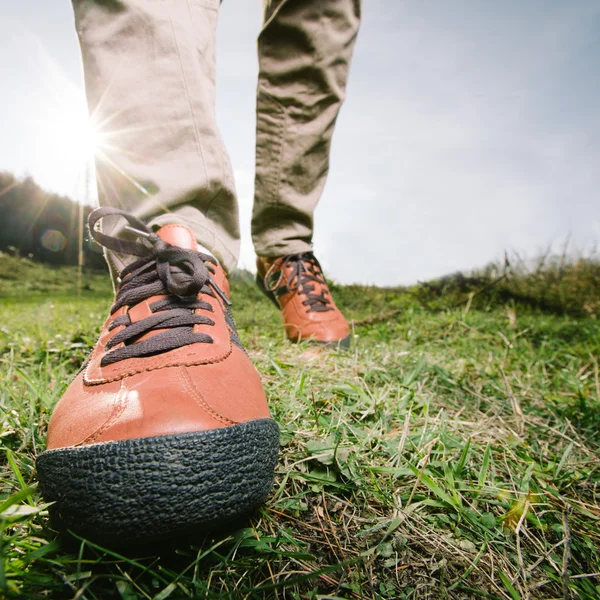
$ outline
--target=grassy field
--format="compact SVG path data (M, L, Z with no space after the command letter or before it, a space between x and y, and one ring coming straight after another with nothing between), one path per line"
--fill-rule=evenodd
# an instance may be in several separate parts
M353 324L354 336L349 352L291 345L284 340L277 313L253 285L241 278L233 284L234 313L249 353L261 373L273 413L283 430L276 484L266 506L238 531L220 532L182 544L120 552L84 540L59 537L49 528L46 506L37 491L33 458L44 449L48 416L95 340L110 303L110 287L103 274L85 274L78 289L76 270L44 268L26 260L3 255L0 259L0 512L2 522L0 596L39 598L143 598L324 599L478 598L514 600L532 598L600 598L600 266L597 262L542 261L533 273L510 267L490 268L472 277L452 277L408 290L353 286L333 288L336 298Z

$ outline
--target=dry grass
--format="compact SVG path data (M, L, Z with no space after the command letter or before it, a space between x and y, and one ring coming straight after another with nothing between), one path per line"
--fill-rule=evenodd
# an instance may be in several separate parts
M354 340L349 352L290 345L283 338L274 309L243 279L233 286L234 312L247 348L262 375L274 416L282 426L282 446L275 488L266 506L242 528L172 545L121 554L80 539L69 542L48 529L46 510L35 489L34 456L43 448L45 427L52 408L94 340L109 297L84 293L79 300L59 295L23 302L16 292L3 300L0 333L0 441L8 458L0 470L3 528L0 588L6 596L40 598L277 598L281 599L374 598L494 598L598 598L600 594L600 378L599 373L600 341L596 313L582 307L598 300L597 263L562 266L563 279L554 262L548 276L552 283L543 283L543 272L514 274L492 285L504 272L487 270L466 288L456 280L407 290L336 286L335 296L355 323ZM536 299L538 303L517 301L516 293ZM514 295L509 299L498 292L501 285Z

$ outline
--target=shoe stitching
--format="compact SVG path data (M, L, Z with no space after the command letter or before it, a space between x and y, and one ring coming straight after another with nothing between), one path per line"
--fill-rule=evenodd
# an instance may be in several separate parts
M89 363L84 372L84 384L89 385L97 385L117 381L136 374L157 370L162 368L188 366L198 366L208 364L216 364L222 362L230 356L233 348L231 338L228 334L228 344L227 348L223 353L212 358L198 361L190 360L189 362L185 360L188 357L198 356L196 352L187 353L182 355L179 360L169 363L161 363L160 359L143 368L136 369L104 378L93 378L90 373L91 368L94 361L100 352L98 342L92 352ZM219 299L217 302L222 311L225 309ZM143 360L147 361L150 359L132 359L135 360ZM227 332L227 324L225 321L225 331ZM98 370L100 367L96 366L94 370Z
M123 381L113 404L113 409L110 416L107 419L100 427L81 442L80 442L75 446L83 445L95 442L102 433L103 433L118 420L124 411L127 404L127 388L124 380Z
M117 381L136 374L158 370L162 368L189 366L196 366L220 363L227 359L231 353L232 349L232 343L230 339L226 352L212 359L195 361L194 360L188 361L184 360L186 356L193 356L198 353L190 353L183 355L181 359L175 362L159 364L155 363L148 367L129 371L105 378L95 379L89 378L87 372L85 376L85 383L88 385L97 385Z
M197 404L206 412L222 423L229 425L235 425L234 421L222 415L211 407L197 389L189 377L189 375L183 366L178 368L178 378L183 386L192 396Z

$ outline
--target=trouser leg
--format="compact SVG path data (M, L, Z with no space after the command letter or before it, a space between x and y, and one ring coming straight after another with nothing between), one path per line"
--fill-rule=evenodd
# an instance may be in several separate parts
M252 222L252 234L256 252L260 256L277 256L310 250L312 246L313 213L323 189L328 171L331 140L337 116L344 98L349 66L360 21L360 0L267 0L264 25L259 37L259 79L258 84L255 195Z
M215 39L219 0L73 0L76 24L82 51L87 98L90 112L101 132L96 165L100 204L120 207L158 227L172 222L184 224L192 230L200 243L215 253L227 270L232 270L237 261L239 249L238 209L231 166L216 125L215 104ZM113 272L122 269L124 257L113 254L109 256ZM119 219L104 228L113 235L118 233L124 223Z

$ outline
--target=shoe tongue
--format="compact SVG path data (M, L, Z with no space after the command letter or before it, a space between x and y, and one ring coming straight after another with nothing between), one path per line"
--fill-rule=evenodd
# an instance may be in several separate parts
M191 250L197 250L197 242L194 235L187 227L177 224L169 224L159 229L156 233L162 240L174 246Z

